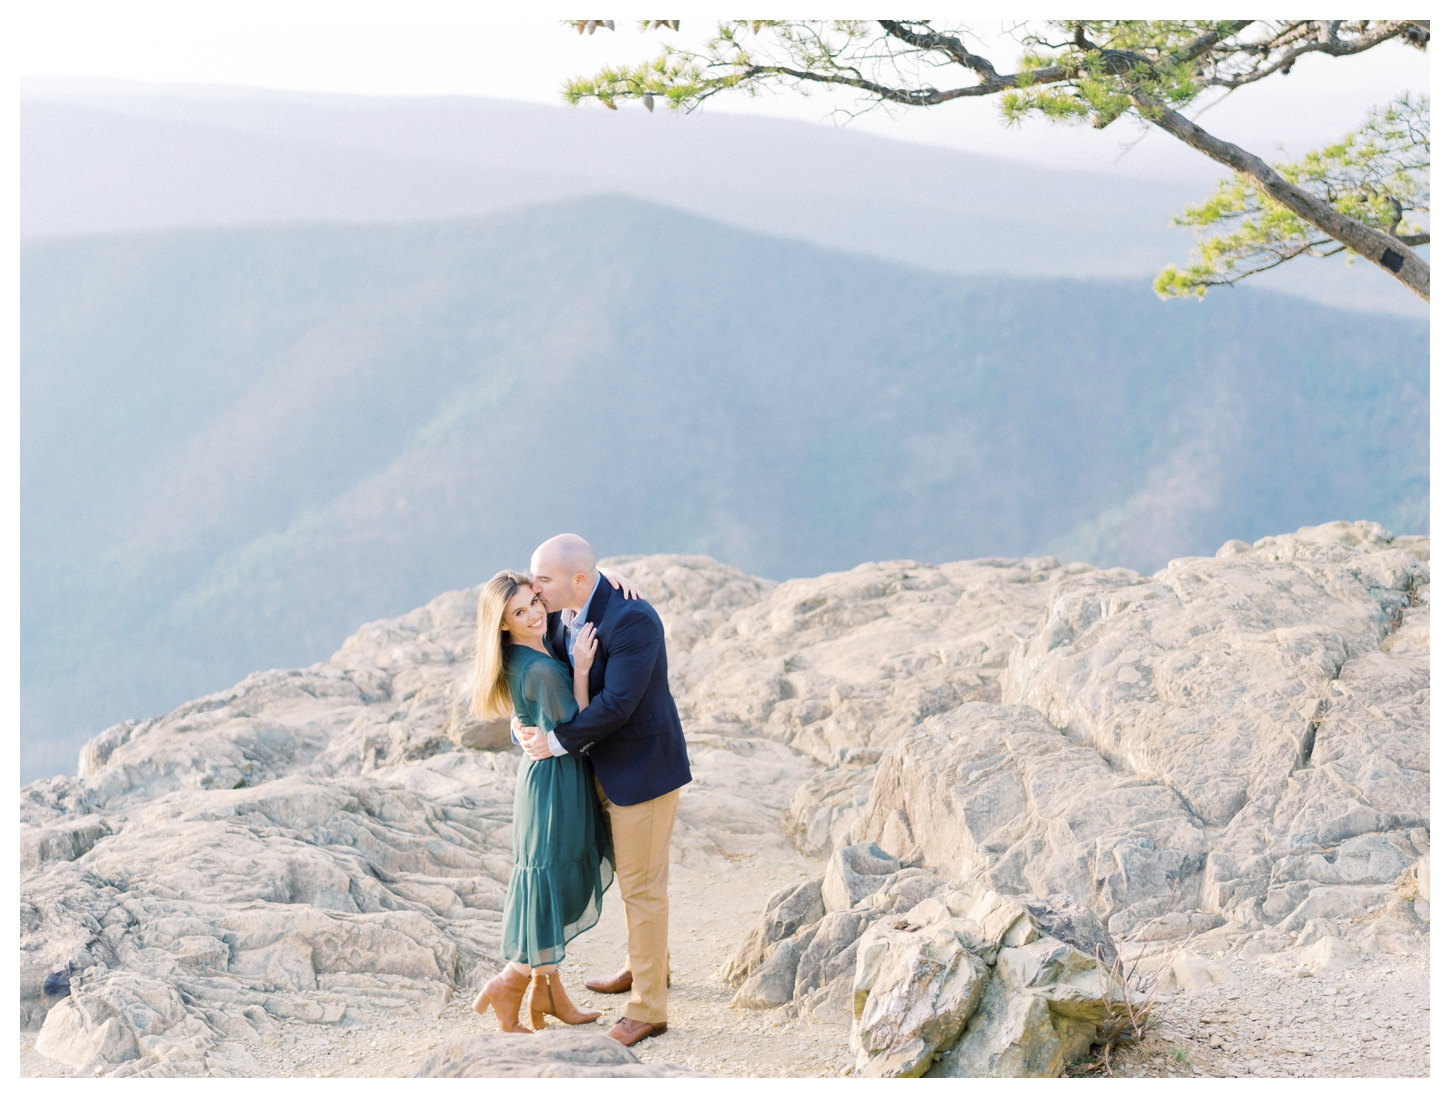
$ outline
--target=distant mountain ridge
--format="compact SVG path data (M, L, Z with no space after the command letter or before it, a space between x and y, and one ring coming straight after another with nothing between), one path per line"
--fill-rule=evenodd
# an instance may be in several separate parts
M156 713L263 667L298 666L325 657L358 625L523 563L539 539L564 528L587 534L602 553L701 552L772 579L848 568L864 560L1045 554L1153 570L1169 558L1340 516L1377 520L1399 534L1424 531L1428 511L1428 326L1410 320L1344 315L1276 294L1226 294L1203 303L1160 302L1134 284L948 276L751 233L629 198L586 198L468 221L381 226L294 226L118 235L25 244L22 256L22 573L23 777L70 768L74 747L110 722Z
M1198 187L1044 169L938 147L884 139L857 130L707 111L688 116L574 109L469 97L367 97L229 87L60 84L21 98L21 237L36 238L118 231L325 221L368 223L484 216L549 200L624 193L757 231L953 273L994 273L1013 277L1141 278L1144 291L1163 264L1184 261L1192 241L1171 217L1208 192ZM1427 308L1381 271L1332 261L1291 263L1250 283L1353 310L1385 310L1425 319Z

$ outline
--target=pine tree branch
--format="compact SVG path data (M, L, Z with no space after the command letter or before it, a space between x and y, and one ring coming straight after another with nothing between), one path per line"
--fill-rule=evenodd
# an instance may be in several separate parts
M1319 37L1314 41L1290 49L1267 65L1233 77L1210 76L1206 81L1206 85L1235 89L1255 82L1275 73L1286 72L1303 56L1313 53L1319 53L1337 57L1351 56L1365 51L1397 37L1405 35L1424 21L1400 20L1385 23L1372 31L1351 40L1339 39L1337 29L1340 21L1318 21ZM1291 41L1294 35L1282 35L1262 47L1266 55L1286 39Z
M1140 88L1129 92L1140 116L1180 140L1249 179L1267 199L1282 206L1396 278L1425 301L1430 301L1430 266L1412 248L1408 238L1390 236L1344 214L1329 204L1288 182L1262 159L1231 143L1211 135L1200 126L1167 107Z

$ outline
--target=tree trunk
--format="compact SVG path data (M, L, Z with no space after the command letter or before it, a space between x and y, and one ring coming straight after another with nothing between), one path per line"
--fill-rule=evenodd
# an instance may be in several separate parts
M1183 116L1143 96L1133 95L1133 101L1142 117L1189 145L1251 180L1266 198L1284 207L1393 276L1426 302L1430 301L1430 266L1414 250L1402 241L1343 214L1327 203L1291 184L1259 158L1237 146L1213 136Z

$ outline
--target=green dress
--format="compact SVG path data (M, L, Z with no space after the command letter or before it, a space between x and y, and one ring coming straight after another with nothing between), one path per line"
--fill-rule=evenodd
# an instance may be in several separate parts
M582 757L570 754L535 761L526 754L520 763L516 785L513 824L514 867L504 906L503 957L534 967L557 963L565 957L565 943L597 923L604 893L614 879L613 853L603 812L595 791L592 765ZM506 650L507 676L515 711L522 722L549 732L578 713L569 666L546 653L514 644Z

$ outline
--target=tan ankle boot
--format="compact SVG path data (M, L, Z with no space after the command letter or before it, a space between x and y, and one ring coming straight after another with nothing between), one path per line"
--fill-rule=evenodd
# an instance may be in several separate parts
M486 984L475 1001L474 1008L480 1014L486 1013L489 1006L493 1007L502 1032L527 1034L532 1031L519 1023L518 1015L529 981L527 976L509 965Z
M533 974L530 990L530 1020L535 1030L543 1029L546 1025L544 1015L551 1015L570 1025L578 1025L591 1022L601 1015L598 1011L587 1012L578 1010L569 999L556 970L550 974Z

